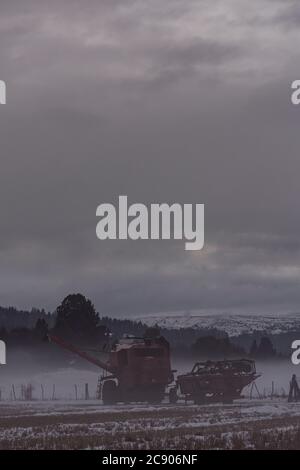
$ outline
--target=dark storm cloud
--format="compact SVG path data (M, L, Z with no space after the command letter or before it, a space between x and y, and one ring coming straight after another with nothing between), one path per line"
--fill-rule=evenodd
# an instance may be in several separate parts
M276 17L277 22L283 26L288 28L293 27L298 27L300 22L300 7L299 2L298 2L294 0L289 0L278 13Z
M0 34L0 77L8 82L8 105L0 110L1 171L0 176L0 303L28 307L34 305L53 309L68 292L81 291L92 299L101 312L115 314L194 309L247 310L296 309L300 300L299 240L300 228L298 213L299 189L299 110L290 104L290 83L299 76L299 54L294 43L299 34L282 26L294 6L292 2L246 1L108 1L10 1L1 1ZM206 204L206 246L201 253L187 253L182 242L98 242L95 233L97 204L116 201L119 194L127 194L130 202L197 202Z

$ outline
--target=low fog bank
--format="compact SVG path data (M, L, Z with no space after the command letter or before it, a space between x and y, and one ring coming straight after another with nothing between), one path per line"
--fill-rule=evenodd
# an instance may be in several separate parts
M90 398L95 398L98 380L103 371L81 359L69 356L66 365L58 366L51 361L46 365L41 363L36 355L22 350L16 350L10 353L8 365L0 366L0 389L2 393L2 399L13 399L12 386L14 385L16 398L20 399L22 386L33 385L33 398L49 400L54 399L82 399L85 395L85 384L88 384ZM271 361L256 361L257 372L262 375L256 381L258 390L261 395L270 395L273 387L273 392L278 395L287 394L289 389L289 384L292 374L296 374L300 384L300 366L294 366L289 359ZM175 375L186 373L192 369L194 361L174 359L172 363L172 368L177 371ZM244 395L249 397L250 387L244 389ZM253 390L253 396L257 398L257 391Z
M82 359L60 349L53 348L53 344L40 349L27 349L17 348L9 349L7 353L7 365L0 365L0 383L1 399L14 399L14 394L18 400L22 395L21 391L22 387L30 385L33 387L33 399L64 399L83 398L85 393L85 384L88 384L90 397L95 399L97 387L98 378L102 370Z
M273 381L274 393L281 395L283 391L287 394L289 391L289 383L293 374L295 374L297 377L300 386L300 366L293 365L290 359L283 359L285 360L269 361L260 361L256 362L256 368L257 372L262 375L256 381L260 393L270 394L272 389L272 383Z

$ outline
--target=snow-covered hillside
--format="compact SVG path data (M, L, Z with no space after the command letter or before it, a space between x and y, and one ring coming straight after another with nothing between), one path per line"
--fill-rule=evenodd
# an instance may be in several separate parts
M236 336L245 333L251 333L255 331L264 331L270 334L275 334L296 331L300 331L300 313L255 315L247 314L230 314L226 313L222 314L186 313L165 313L163 314L148 314L138 318L141 321L150 326L157 325L163 328L173 328L177 329L184 328L215 328L226 332L231 336Z

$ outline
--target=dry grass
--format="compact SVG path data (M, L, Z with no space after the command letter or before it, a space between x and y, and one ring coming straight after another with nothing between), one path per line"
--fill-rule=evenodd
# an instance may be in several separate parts
M88 448L113 449L191 449L300 449L300 407L295 407L279 409L273 404L275 412L259 410L259 405L253 407L248 403L246 408L239 406L183 406L152 408L138 407L109 410L99 407L90 407L86 405L63 407L58 404L51 409L17 404L7 406L0 404L0 449L83 449Z

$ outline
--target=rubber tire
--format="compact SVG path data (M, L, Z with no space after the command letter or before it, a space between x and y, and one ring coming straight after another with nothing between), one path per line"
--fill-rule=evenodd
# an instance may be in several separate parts
M102 392L101 392L103 404L106 405L112 405L117 403L117 394L118 390L116 382L112 380L108 380L104 382L102 386Z
M176 404L178 400L177 390L174 386L174 388L171 388L169 392L169 400L170 404Z

